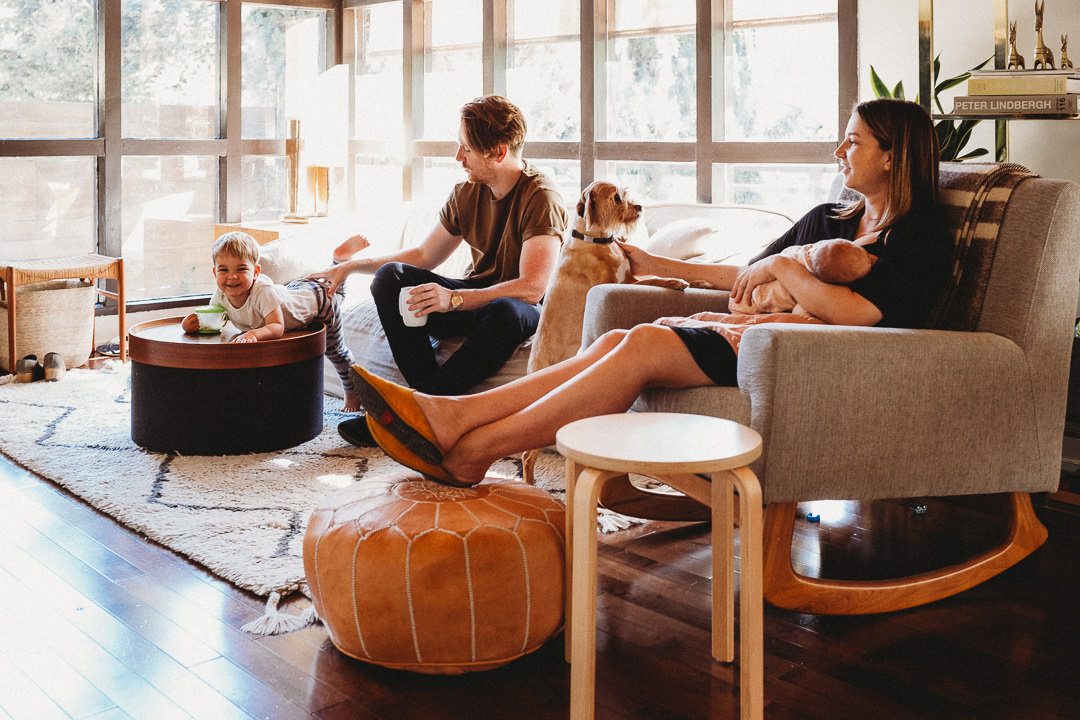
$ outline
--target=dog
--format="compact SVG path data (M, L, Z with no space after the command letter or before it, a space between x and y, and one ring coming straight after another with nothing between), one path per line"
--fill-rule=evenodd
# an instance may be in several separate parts
M533 373L575 355L580 347L586 297L589 289L598 284L639 282L682 290L689 286L684 280L652 277L639 280L633 276L628 258L615 239L640 244L649 239L643 223L639 224L643 209L626 189L604 181L595 181L584 189L577 204L575 223L562 244L558 261L544 296L543 308L527 366L527 373ZM538 451L528 451L522 454L522 470L525 481L531 484Z
M542 312L528 362L527 372L531 373L554 364L575 354L580 344L586 296L591 287L605 283L625 283L633 280L629 261L615 239L637 238L637 225L642 213L642 206L631 199L626 190L604 181L596 181L584 189L577 204L577 218L562 244L558 261L545 293Z

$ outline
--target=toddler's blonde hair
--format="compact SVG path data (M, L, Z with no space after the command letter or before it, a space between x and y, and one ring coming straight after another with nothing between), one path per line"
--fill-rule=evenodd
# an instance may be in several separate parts
M231 231L220 236L216 241L212 250L212 258L216 264L219 255L228 255L239 258L254 265L258 265L261 254L259 245L255 239L247 233L240 231Z

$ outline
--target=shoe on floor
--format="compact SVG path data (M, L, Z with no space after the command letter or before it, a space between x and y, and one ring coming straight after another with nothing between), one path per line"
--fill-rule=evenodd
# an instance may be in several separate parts
M66 371L65 361L61 355L55 352L49 352L44 357L42 362L44 379L48 381L56 381L62 378Z
M16 362L16 381L22 383L27 383L42 379L44 378L44 369L42 365L38 360L36 355L30 354L21 359Z
M341 422L337 426L338 435L351 444L360 447L376 447L377 445L368 427L366 415L361 413L355 417Z

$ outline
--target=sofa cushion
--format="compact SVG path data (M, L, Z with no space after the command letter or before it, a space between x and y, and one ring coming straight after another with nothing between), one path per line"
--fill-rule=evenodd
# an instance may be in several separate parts
M793 223L789 218L780 214L749 207L733 206L665 205L646 209L646 224L650 232L650 240L644 248L655 254L686 260L711 263L744 264L771 242L789 229Z

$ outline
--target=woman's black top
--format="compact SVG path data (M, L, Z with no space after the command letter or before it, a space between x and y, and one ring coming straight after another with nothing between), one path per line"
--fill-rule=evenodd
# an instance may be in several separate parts
M954 243L939 205L923 205L913 208L895 224L881 231L876 241L862 247L879 258L866 276L850 284L851 289L875 305L883 315L878 325L888 327L917 328L925 327L950 274ZM861 215L846 219L835 218L835 213L841 206L827 203L815 207L798 221L792 228L753 259L751 263L795 245L809 244L821 240L836 238L855 240Z

